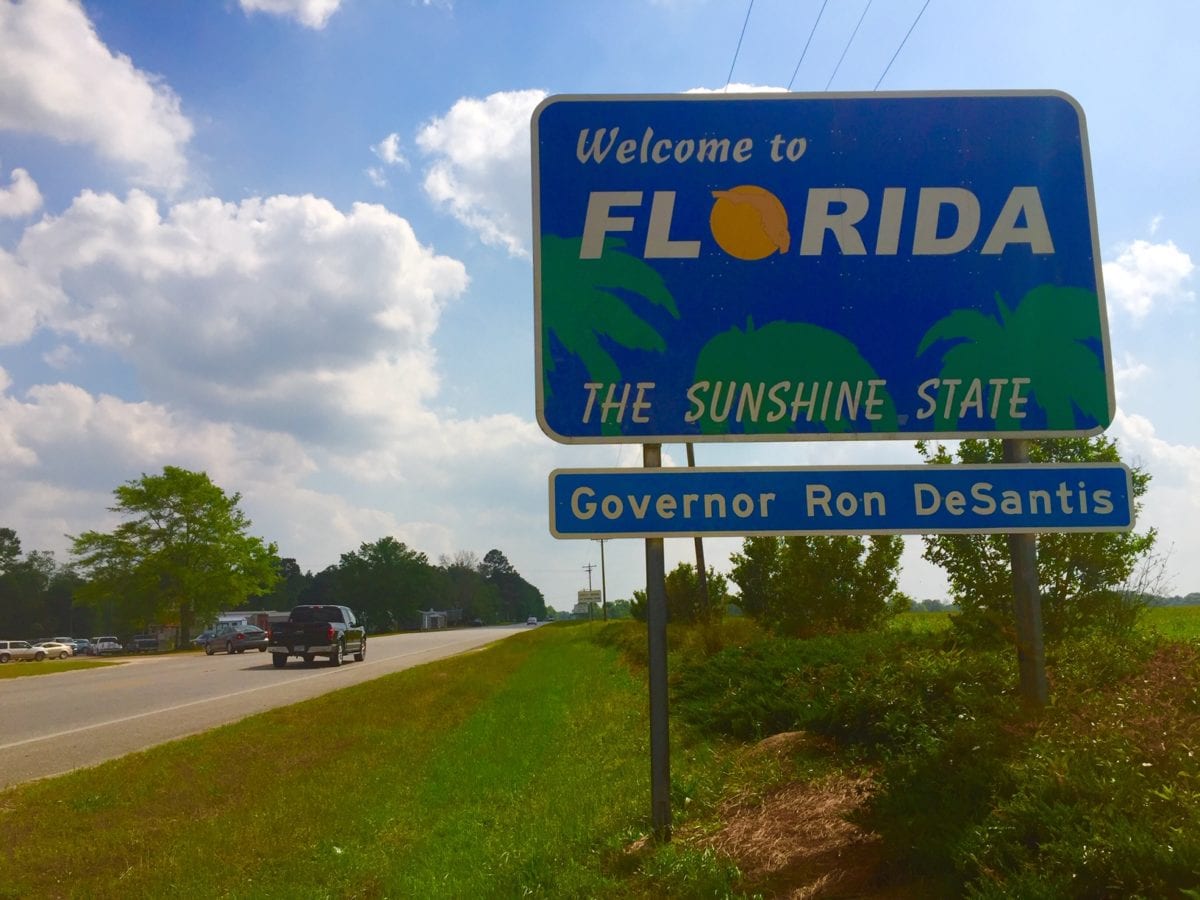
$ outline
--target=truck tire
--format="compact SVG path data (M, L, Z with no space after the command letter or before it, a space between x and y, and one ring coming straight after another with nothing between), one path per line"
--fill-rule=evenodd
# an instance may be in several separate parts
M233 646L231 642L227 641L225 647L227 655L232 655L234 651Z
M363 662L366 654L366 641L365 636L360 641L359 648L354 657L356 662Z
M287 655L282 653L274 653L272 657L274 667L279 668L285 667L287 662Z
M206 643L204 648L206 655L212 656L215 652L211 644Z
M5 652L6 653L0 653L0 664L6 663L10 661L11 657L9 653Z
M329 655L329 662L330 666L335 667L342 665L342 645L339 643L333 646Z

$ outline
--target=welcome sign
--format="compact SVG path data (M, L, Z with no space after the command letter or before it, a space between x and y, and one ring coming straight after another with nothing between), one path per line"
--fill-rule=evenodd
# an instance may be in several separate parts
M546 99L533 115L534 264L538 418L545 433L562 442L634 442L1084 435L1102 431L1114 416L1114 397L1084 120L1077 103L1059 92L954 93L950 94L567 96Z

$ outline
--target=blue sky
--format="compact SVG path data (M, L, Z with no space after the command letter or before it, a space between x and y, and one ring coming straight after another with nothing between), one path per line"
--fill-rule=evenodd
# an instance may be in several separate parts
M109 526L112 488L168 464L206 470L225 490L240 492L256 532L315 572L363 542L391 534L435 559L499 547L556 608L567 608L601 555L595 542L553 541L547 529L547 474L554 468L639 464L638 446L557 446L535 424L528 117L541 98L554 93L654 93L733 88L858 91L883 90L1058 89L1074 95L1087 115L1117 397L1116 436L1126 457L1154 475L1140 525L1158 527L1172 589L1200 591L1200 364L1194 260L1200 255L1200 181L1195 164L1200 100L1200 10L1193 3L1019 2L986 5L917 0L778 1L498 2L444 0L224 0L215 3L0 1L0 524L16 529L25 549L53 550L66 560L66 535ZM703 445L696 450L700 465L831 465L916 462L909 443L882 442ZM645 580L640 541L605 545L609 597L627 596ZM910 539L901 585L916 597L941 596L944 582ZM711 540L707 558L721 569L739 540ZM691 556L690 540L668 543L668 566ZM667 445L666 457L680 463L684 448Z

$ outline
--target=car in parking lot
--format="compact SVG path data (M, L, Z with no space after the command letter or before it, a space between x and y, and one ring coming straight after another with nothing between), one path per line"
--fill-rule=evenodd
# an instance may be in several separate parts
M20 640L2 640L0 644L0 664L11 661L28 660L41 661L47 657L47 652L41 648L32 646L28 641Z
M91 655L91 641L86 638L76 638L73 642L74 651L76 656Z
M66 659L74 655L74 650L73 645L64 643L56 640L45 640L36 642L33 646L44 650L49 658Z
M91 645L90 654L98 656L119 654L124 650L123 646L115 636L100 636L91 638Z
M206 654L211 655L218 651L229 653L241 653L248 649L255 649L265 653L268 643L268 634L264 629L251 625L222 624L214 628L202 644Z
M153 634L137 634L132 637L126 645L126 649L131 653L142 653L146 652L157 653L160 648L159 640L157 636Z

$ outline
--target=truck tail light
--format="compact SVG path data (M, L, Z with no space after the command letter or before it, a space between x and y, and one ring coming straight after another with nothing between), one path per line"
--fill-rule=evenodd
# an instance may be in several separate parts
M327 634L328 641L332 643L335 639L335 630L332 625L328 625Z

